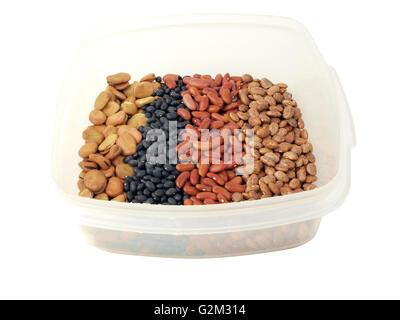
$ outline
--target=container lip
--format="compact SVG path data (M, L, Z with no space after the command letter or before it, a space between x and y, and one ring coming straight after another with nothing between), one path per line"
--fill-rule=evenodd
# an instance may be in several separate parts
M204 206L191 206L189 211L186 206L170 206L143 204L137 204L133 205L128 203L108 202L96 203L96 200L83 198L65 192L59 187L55 178L55 173L57 168L54 157L54 148L58 133L56 125L53 143L52 177L61 194L70 202L78 206L99 211L107 211L103 214L95 215L87 215L84 219L84 225L100 226L105 227L103 223L113 216L116 220L130 218L150 219L155 217L163 219L174 220L202 218L213 218L232 216L237 217L250 216L252 212L258 210L264 212L264 220L272 220L257 225L269 224L290 223L289 215L282 219L273 219L267 215L278 209L287 210L303 205L321 204L335 193L336 188L344 188L343 184L348 185L349 176L346 178L346 172L350 169L343 159L339 159L340 164L336 175L325 185L310 191L278 197L220 205L208 205L204 211ZM91 33L84 41L75 58L67 77L58 101L57 113L61 110L62 98L68 97L68 88L71 81L71 75L74 71L73 67L82 50L101 37L109 36L116 32L126 32L130 30L139 30L145 28L155 28L163 26L203 24L217 23L222 24L245 24L270 25L288 28L292 31L300 34L311 48L322 66L329 74L329 68L307 29L300 23L290 18L274 16L243 14L197 14L193 15L164 16L151 19L145 19L105 28L100 28ZM292 220L304 220L322 215L322 210L311 210L313 214L294 215ZM341 158L349 156L350 148L341 148ZM180 232L179 226L175 231ZM343 173L345 177L345 183L343 179ZM227 226L230 230L233 226ZM172 230L172 227L164 229Z

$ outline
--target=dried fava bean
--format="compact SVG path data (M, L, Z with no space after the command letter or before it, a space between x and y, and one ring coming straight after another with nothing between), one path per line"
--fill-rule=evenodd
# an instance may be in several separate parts
M142 82L138 83L134 90L134 96L137 98L145 98L151 96L151 95L153 92L154 88L152 83L145 81L146 82Z
M137 107L139 107L139 108L144 106L145 105L149 104L155 101L155 97L150 96L150 97L143 98L136 100L136 103L135 101Z
M82 179L83 180L86 173L85 171L81 171L79 175L79 179Z
M89 198L93 198L93 194L90 190L86 189L83 189L79 194L79 196Z
M126 196L123 192L123 194L121 194L110 200L112 201L121 202L125 202L126 200Z
M122 150L118 145L113 145L109 150L109 151L106 156L107 159L113 160L121 154Z
M92 154L89 156L89 160L95 162L101 169L106 170L111 167L111 161L103 156L99 154Z
M103 170L105 169L101 170L104 174L106 178L109 178L113 176L115 171L115 167L113 165L111 166L107 169Z
M100 200L107 200L108 202L109 198L108 195L105 193L101 193L97 195L93 198Z
M103 109L109 101L111 99L111 95L109 92L105 91L104 91L100 93L96 99L94 106L94 109L99 110Z
M116 113L107 118L106 124L109 125L116 126L121 125L126 123L127 117L126 113L124 111L120 111Z
M84 178L84 184L86 188L95 193L99 193L103 192L107 182L106 178L103 172L99 170L92 170L88 172L87 172Z
M111 85L116 85L122 83L128 82L131 78L131 76L127 73L120 72L122 73L118 73L111 75L107 76L107 83Z
M102 110L103 113L108 117L116 113L120 110L120 106L117 102L110 100L107 104Z
M83 179L79 179L77 184L78 186L79 191L81 191L85 189L84 182L83 184Z
M95 125L100 125L104 123L106 121L107 117L102 111L98 110L94 110L90 112L89 116L89 120Z
M122 149L122 153L124 156L128 156L133 154L136 153L137 146L136 141L134 137L128 133L124 132L117 138L116 142L118 146Z
M128 164L123 163L118 165L117 164L115 171L116 169L116 174L119 178L124 179L129 176L133 176L134 172L133 167Z
M85 158L90 157L88 156L96 152L98 147L97 143L93 142L88 142L80 148L78 153L80 157Z
M151 82L155 80L156 78L155 74L154 73L150 73L140 79L140 82L147 81Z
M96 163L88 161L83 161L79 162L79 165L83 171L87 172L91 170L97 169L98 168Z
M114 144L116 143L118 136L117 134L109 134L99 146L98 149L101 152L107 153Z
M137 107L135 102L128 101L124 101L121 105L121 108L126 114L130 115L134 115L137 111Z
M120 91L125 89L129 86L129 82L125 82L123 83L119 83L121 84L114 85L115 89L119 90Z
M100 144L102 143L104 139L104 135L102 133L95 129L91 127L90 127L86 129L82 134L83 139L88 143L89 142L93 142L99 145Z
M116 127L112 126L108 126L103 130L102 134L106 137L111 134L117 134L118 130Z
M137 113L130 119L128 120L127 125L130 126L131 126L137 129L142 126L145 127L147 124L147 119L144 113Z
M135 138L136 142L136 143L140 143L142 140L142 135L139 130L134 127L127 125L123 125L118 127L118 135L122 135L123 133L127 133L131 135Z
M105 189L106 194L111 197L113 198L119 196L123 191L123 185L122 180L116 177L111 177L109 180Z

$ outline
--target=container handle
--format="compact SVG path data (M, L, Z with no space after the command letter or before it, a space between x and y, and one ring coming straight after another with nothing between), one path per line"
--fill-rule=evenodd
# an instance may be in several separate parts
M338 93L338 101L341 106L343 114L343 117L345 121L347 128L346 127L348 142L350 147L353 148L356 144L356 137L354 124L352 115L350 110L349 105L342 86L336 71L333 67L330 67L330 71L332 80L333 81Z

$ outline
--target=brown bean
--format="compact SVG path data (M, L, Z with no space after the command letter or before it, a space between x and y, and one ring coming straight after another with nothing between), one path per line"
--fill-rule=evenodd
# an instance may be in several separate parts
M99 170L90 170L90 171L86 173L83 181L86 188L95 193L99 193L103 192L107 182L106 178L103 172Z
M100 168L104 170L108 169L111 165L111 164L110 160L99 154L92 154L89 156L89 160L95 162Z
M106 187L105 191L107 195L114 198L115 197L119 196L123 191L123 185L122 180L116 177L111 177L108 182Z
M105 114L102 111L98 110L92 110L89 115L89 120L95 125L101 125L105 122L107 118Z
M136 146L137 146L135 138L131 135L127 133L122 133L118 138L116 141L116 144L121 148L123 156L128 156L133 154L136 153Z

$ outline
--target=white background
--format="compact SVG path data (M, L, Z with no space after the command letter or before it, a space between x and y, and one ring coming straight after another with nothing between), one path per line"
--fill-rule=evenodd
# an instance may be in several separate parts
M330 298L400 298L399 225L400 219L399 132L400 124L399 85L400 64L399 35L400 25L398 1L214 1L52 1L10 1L3 3L0 13L1 46L0 53L1 122L0 241L0 298L97 298L162 299L219 298L223 299ZM286 251L241 257L205 260L177 260L117 255L100 251L86 244L76 223L75 208L60 197L50 177L50 149L55 105L67 71L82 41L91 30L121 20L133 20L141 17L198 12L205 13L250 13L280 15L297 19L309 29L327 62L336 68L347 95L354 119L358 142L352 154L352 187L348 199L339 209L325 217L315 238L304 246Z

